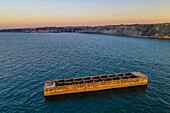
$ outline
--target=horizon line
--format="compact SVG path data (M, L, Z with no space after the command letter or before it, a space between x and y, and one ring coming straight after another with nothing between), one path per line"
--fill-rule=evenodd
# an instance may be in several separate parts
M45 26L47 25L41 26L39 26L35 27L37 26L33 27L21 27L7 28L0 28L0 30L13 29L24 29L33 28L31 29L35 28L39 28L50 27L91 27L106 26L114 26L129 25L142 25L157 24L170 24L170 22L154 22L152 23L131 23L117 24L110 24L96 25L75 25L61 26Z

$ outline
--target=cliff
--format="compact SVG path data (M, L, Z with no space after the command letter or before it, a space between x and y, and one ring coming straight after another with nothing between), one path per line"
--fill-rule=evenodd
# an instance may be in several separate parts
M116 25L102 26L92 27L84 30L80 30L76 32L89 33L96 33L112 35L119 36L131 36L140 37L161 38L170 38L170 23L165 23L163 24L142 24L126 25Z
M124 25L116 25L98 26L93 26L95 27L89 26L79 26L61 27L50 27L32 28L14 29L6 29L0 30L0 32L26 32L30 33L34 32L43 33L47 32L50 33L60 33L64 32L87 33L104 34L119 36L132 36L139 37L156 38L170 38L170 23L163 23L159 24L142 24Z

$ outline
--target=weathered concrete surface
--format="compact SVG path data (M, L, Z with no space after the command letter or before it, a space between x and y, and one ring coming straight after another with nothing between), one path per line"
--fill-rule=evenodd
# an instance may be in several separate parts
M51 88L44 88L44 96L60 95L63 94L77 93L84 92L94 91L110 89L119 88L129 87L134 86L147 85L148 81L148 77L138 72L133 72L134 75L139 76L136 78L132 78L116 80L105 81L89 83L77 84L63 86L59 86Z

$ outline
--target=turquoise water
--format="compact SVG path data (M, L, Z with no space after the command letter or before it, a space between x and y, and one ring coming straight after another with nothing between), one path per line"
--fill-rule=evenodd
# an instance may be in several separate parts
M63 33L59 34L39 33L0 33L0 112L11 113L41 112L42 113L110 113L153 113L170 113L170 40L150 39L127 37L110 36L93 34L77 34ZM77 77L89 75L97 75L111 73L131 72L132 71L138 71L148 75L149 77L149 83L147 87L141 87L125 89L113 90L99 92L62 96L51 98L44 98L43 93L43 89L44 81L48 80Z

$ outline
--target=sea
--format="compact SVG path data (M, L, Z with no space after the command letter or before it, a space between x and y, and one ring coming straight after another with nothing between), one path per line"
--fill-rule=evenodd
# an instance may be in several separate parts
M117 36L113 36L97 34L62 33L0 33L0 113L170 113L170 40L164 39L139 38L135 37ZM50 80L98 75L107 74L128 72L132 72L137 71L145 74L150 78L147 86L127 88L85 93L58 96L47 98L44 97L43 92L44 82Z

